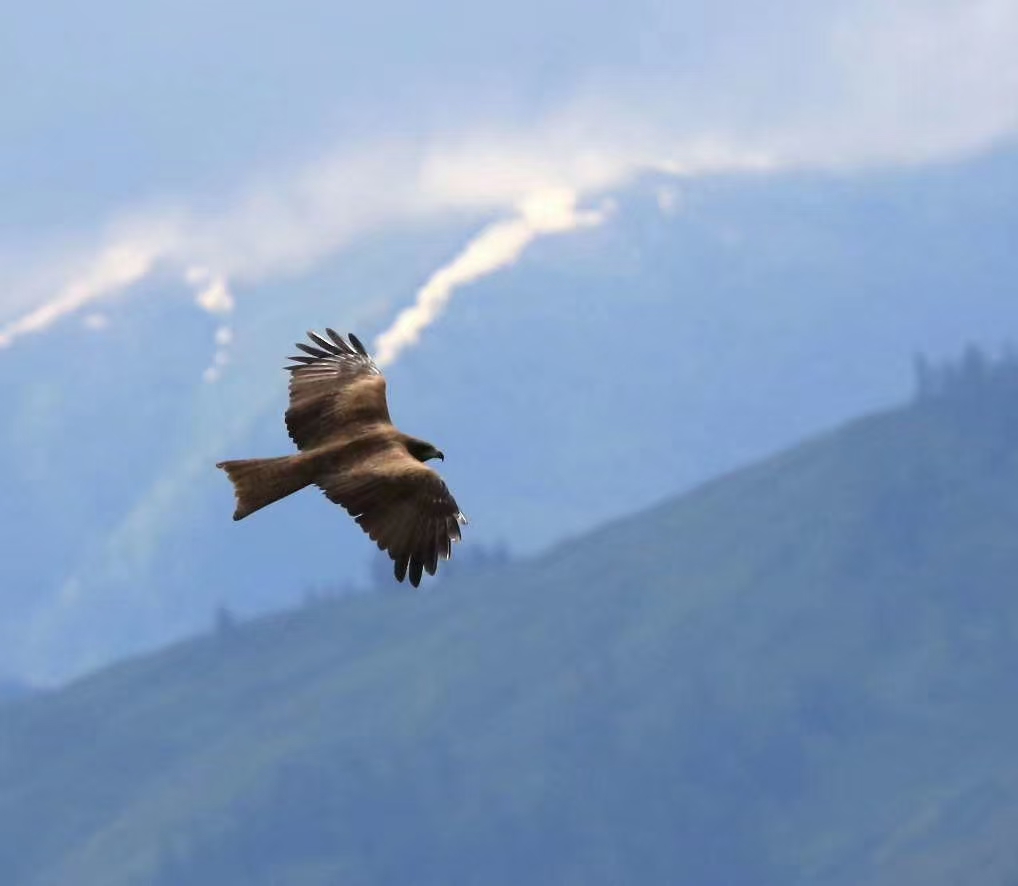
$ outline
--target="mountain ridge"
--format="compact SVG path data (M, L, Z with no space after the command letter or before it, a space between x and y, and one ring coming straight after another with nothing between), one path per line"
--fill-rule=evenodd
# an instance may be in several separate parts
M847 416L889 404L902 395L910 353L953 354L967 339L990 343L1018 321L1011 290L1018 157L1013 151L968 162L896 173L724 176L686 182L650 175L618 195L611 221L598 228L538 241L515 266L464 288L428 334L388 372L392 412L403 429L441 445L448 457L441 471L472 519L471 538L527 554L776 449ZM0 565L3 601L17 630L0 631L0 669L39 682L56 680L200 628L221 603L247 616L298 601L304 588L325 583L364 583L371 549L359 532L314 496L298 496L240 525L230 523L231 496L212 466L222 459L290 451L280 417L287 401L282 359L307 328L331 326L372 339L426 280L476 233L477 219L454 219L368 239L305 278L239 289L229 363L214 386L201 383L219 320L200 312L167 280L116 305L102 330L79 329L73 318L0 354L6 384L0 404L14 418L0 438L0 465L8 466L0 518L15 553ZM662 214L656 199L662 187L678 190L678 211ZM321 575L323 556L343 566Z
M1018 878L1018 859L1008 836L1018 824L1018 717L1006 703L1018 663L1018 603L1010 581L1018 565L1018 506L1008 492L1018 480L1018 372L1003 363L982 377L961 375L954 389L845 424L796 447L530 558L455 577L427 591L341 598L244 624L222 619L214 633L104 670L56 692L12 704L0 724L0 829L12 836L0 855L0 875L16 886L67 882L104 884L355 883L671 882L785 884L946 884L962 870L1005 882ZM92 736L67 748L66 735Z

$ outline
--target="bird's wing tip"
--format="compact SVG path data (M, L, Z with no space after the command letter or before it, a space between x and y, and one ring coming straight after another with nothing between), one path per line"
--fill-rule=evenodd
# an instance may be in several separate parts
M358 353L365 357L369 356L367 351L364 345L354 333L350 332L348 334L348 339Z

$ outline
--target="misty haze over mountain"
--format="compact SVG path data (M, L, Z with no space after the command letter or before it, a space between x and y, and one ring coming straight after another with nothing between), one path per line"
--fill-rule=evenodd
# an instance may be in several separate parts
M249 6L242 17L226 6L165 3L14 8L0 38L7 137L0 141L0 404L10 418L0 438L1 522L9 550L1 571L0 673L50 682L199 628L222 603L249 614L279 606L312 588L364 585L371 545L315 496L307 494L241 527L229 524L229 491L210 465L248 451L285 451L283 358L308 327L334 326L382 344L399 424L441 444L450 457L442 469L470 516L473 539L526 554L680 490L903 393L913 353L956 354L971 339L993 348L1013 337L1018 15L1009 0L803 3L646 3L590 8L567 2L492 7L434 4Z
M678 187L670 177L647 177L616 197L612 220L596 229L537 242L512 269L477 281L388 373L392 412L402 427L441 444L449 458L441 468L471 518L470 539L525 553L659 499L857 412L896 400L908 389L913 354L954 355L969 341L1000 347L1018 321L1013 291L1018 158L1006 152L978 161L896 173L716 177ZM461 223L376 237L351 257L329 263L303 280L254 287L233 314L230 360L215 385L201 380L215 320L192 308L169 280L110 306L102 330L71 320L0 352L0 369L19 382L0 395L12 422L3 441L6 495L0 514L14 553L2 565L8 619L3 622L3 670L41 679L59 676L200 628L223 602L247 614L295 600L307 590L364 584L372 546L319 496L307 492L240 525L231 524L232 494L211 466L223 457L291 451L280 419L286 402L283 360L306 329L335 325L370 337L390 320L403 294L456 251L467 233ZM358 300L377 293L384 306Z

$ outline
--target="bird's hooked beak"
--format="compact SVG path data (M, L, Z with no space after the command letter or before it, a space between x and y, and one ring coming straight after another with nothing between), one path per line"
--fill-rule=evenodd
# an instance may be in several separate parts
M444 462L444 454L441 450L436 450L436 455L435 457Z

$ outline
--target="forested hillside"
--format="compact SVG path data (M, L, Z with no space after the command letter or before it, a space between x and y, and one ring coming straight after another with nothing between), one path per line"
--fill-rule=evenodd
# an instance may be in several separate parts
M326 601L247 624L224 619L210 635L104 670L63 690L8 704L0 718L0 881L15 886L430 884L831 884L1018 884L1018 710L1013 702L1018 663L1018 373L1011 359L991 360L974 350L953 368L916 363L921 390L909 406L863 419L526 561L463 573L426 590Z

